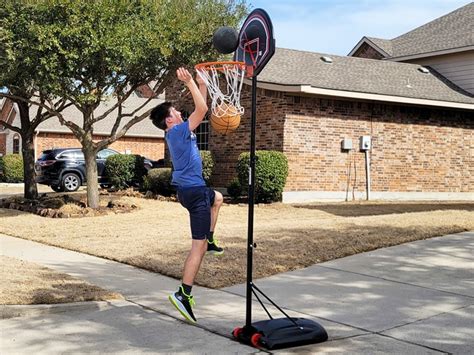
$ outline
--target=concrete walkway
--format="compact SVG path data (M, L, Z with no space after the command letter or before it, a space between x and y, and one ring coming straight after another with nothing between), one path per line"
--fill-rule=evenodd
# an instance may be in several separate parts
M437 353L474 354L474 232L466 232L382 249L316 265L305 269L257 280L256 284L292 316L310 318L322 324L329 334L329 341L325 343L277 351L281 353L313 352L362 354L373 353L412 354ZM199 327L187 325L169 303L167 296L176 289L179 281L122 264L95 257L6 236L0 235L1 254L40 264L72 275L104 288L122 293L126 301L110 302L96 302L56 306L4 306L2 311L7 318L1 321L1 352L10 354L103 353L120 353L127 354L184 352L193 353L255 353L260 351L230 340L232 328L245 324L245 284L218 290L195 287L193 292L197 303L195 311L199 321ZM268 318L257 302L254 307L254 321Z

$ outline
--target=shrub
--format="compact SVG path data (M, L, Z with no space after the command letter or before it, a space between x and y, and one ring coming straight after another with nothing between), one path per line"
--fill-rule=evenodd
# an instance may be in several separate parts
M151 169L148 174L144 179L144 189L151 192L165 196L170 196L176 193L175 188L171 184L171 177L172 173L171 168L159 168L155 169Z
M236 177L231 180L227 187L227 192L229 195L233 200L237 200L242 194L242 187L237 177Z
M22 182L24 179L24 173L23 160L21 154L8 154L0 158L0 181L11 183Z
M203 177L205 181L208 186L210 185L210 181L214 166L214 162L213 157L210 151L200 151L202 162Z
M143 183L143 178L147 172L144 163L144 158L139 155L115 154L107 157L106 164L106 174L111 184L119 189L124 189L136 183L141 184Z
M144 181L144 177L146 176L148 172L146 168L145 169L144 157L139 155L134 155L135 159L134 169L133 174L133 182L137 182L140 186L142 185Z
M132 180L134 176L135 156L129 155L116 154L108 157L106 161L105 168L106 174L109 180L112 185L119 189L123 189L130 186Z
M275 151L256 151L255 186L255 202L264 202L281 201L282 192L285 185L288 174L288 164L287 159L283 153ZM239 157L237 168L238 175L241 186L247 186L250 161L250 153L242 153Z

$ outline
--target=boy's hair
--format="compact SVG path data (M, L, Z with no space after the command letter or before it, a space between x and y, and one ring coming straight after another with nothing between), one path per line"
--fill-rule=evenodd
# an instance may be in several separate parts
M172 103L170 102L166 102L162 103L157 106L151 111L150 118L155 126L165 131L167 127L166 122L166 118L169 117L170 113L170 108L172 107Z

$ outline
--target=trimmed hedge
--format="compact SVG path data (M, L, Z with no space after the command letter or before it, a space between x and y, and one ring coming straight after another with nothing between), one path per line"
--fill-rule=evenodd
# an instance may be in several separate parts
M24 172L23 159L20 154L8 154L0 158L0 181L10 183L15 183L24 181Z
M256 151L255 186L255 202L266 202L281 201L282 197L282 193L285 185L288 174L288 163L287 159L283 153L275 151ZM238 178L241 186L248 186L248 179L250 160L250 153L242 153L239 157L237 167Z
M144 158L138 155L118 154L107 157L105 168L106 174L111 184L119 189L124 189L136 183L141 184L143 183L143 178L147 172L144 166Z
M172 171L171 168L158 168L156 169L151 169L148 174L144 179L144 189L151 192L164 196L170 196L176 194L176 190L171 184Z
M237 177L236 177L231 180L227 187L227 192L231 198L233 200L237 200L242 194L242 187Z

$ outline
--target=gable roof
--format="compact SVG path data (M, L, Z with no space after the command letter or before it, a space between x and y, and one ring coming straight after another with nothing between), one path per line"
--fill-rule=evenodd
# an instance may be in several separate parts
M259 83L274 84L274 90L317 94L332 96L359 98L369 98L375 100L438 106L474 109L474 99L472 95L466 92L431 69L430 73L426 74L419 71L420 65L360 58L331 55L287 49L277 48L274 56L258 77ZM332 63L327 63L322 60L323 56L332 58Z
M164 137L164 132L154 126L149 118L146 118L141 121L130 128L125 135L125 137L144 137L159 138ZM113 126L115 121L118 110L114 110L104 119L94 124L94 134L101 135L110 135ZM37 129L39 132L72 133L67 126L62 126L56 116L40 124ZM124 102L123 109L123 113L130 113L145 103L148 99L132 95ZM62 114L66 120L70 120L82 127L83 121L82 113L74 106L70 106L63 111ZM94 112L97 117L112 107L116 102L115 98L102 102ZM164 101L163 99L151 99L149 103L147 104L134 115L139 115L156 106ZM132 118L127 117L122 120L118 131ZM36 114L36 107L30 107L30 115Z
M370 37L363 37L355 47L350 51L349 56L353 55L362 44L366 43L370 45L375 49L374 44L388 54L387 58L395 60L401 60L407 57L428 56L455 51L461 51L474 49L474 1L452 12L391 40L381 39Z

